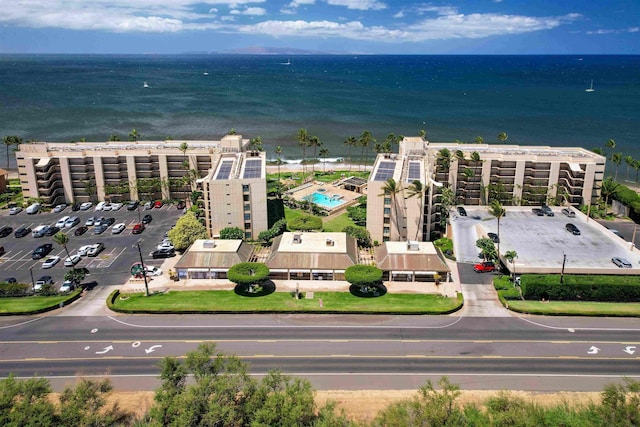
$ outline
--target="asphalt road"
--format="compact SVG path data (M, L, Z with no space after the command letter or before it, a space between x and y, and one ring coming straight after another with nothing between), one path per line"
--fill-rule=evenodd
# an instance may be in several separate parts
M601 390L604 384L626 376L639 378L640 319L602 319L518 317L498 318L414 316L347 316L258 315L252 316L179 316L51 317L0 319L0 377L13 373L22 377L40 375L67 381L75 375L100 375L108 373L121 389L148 389L157 386L158 362L163 356L181 357L204 341L214 341L222 351L236 355L250 363L252 374L261 375L271 369L306 377L318 388L366 389L377 388L417 388L427 379L447 375L466 388L549 390Z

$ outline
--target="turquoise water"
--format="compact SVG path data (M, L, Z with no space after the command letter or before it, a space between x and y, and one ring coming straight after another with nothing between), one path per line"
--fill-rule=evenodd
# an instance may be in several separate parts
M345 203L345 200L336 198L323 194L319 192L315 192L305 197L302 199L309 201L318 205L325 208L332 209Z

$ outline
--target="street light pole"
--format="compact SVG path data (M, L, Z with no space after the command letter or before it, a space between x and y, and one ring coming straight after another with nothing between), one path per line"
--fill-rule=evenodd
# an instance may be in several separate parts
M560 284L563 284L563 280L565 267L567 256L566 258L566 254L563 253L563 260L561 274L560 280Z
M149 291L147 278L145 265L144 264L140 246L141 239L136 242L136 243L138 250L143 273L144 282L145 286L145 295L149 297Z
M29 268L31 278L32 286L32 290L35 294L35 284L33 274L32 267Z

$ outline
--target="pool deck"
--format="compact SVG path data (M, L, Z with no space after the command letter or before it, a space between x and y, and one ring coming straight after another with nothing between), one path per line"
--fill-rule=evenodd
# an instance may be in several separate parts
M299 201L305 200L306 197L321 189L326 190L322 193L330 197L338 194L344 202L338 206L330 208L320 204L319 205L331 213L337 212L351 205L358 198L364 194L354 192L337 187L332 184L319 182L315 182L306 184L291 190L287 194Z

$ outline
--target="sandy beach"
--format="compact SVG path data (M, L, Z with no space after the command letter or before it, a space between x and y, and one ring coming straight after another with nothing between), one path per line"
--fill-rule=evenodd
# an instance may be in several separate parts
M366 165L343 162L326 162L326 171L349 171L353 172L362 171L371 171L373 166L371 165ZM301 163L285 163L280 166L280 172L303 172L303 165L307 172L313 171L313 165L311 164L302 165ZM268 164L266 167L267 173L278 173L278 166ZM321 172L325 170L325 165L321 162L315 164L315 172Z

